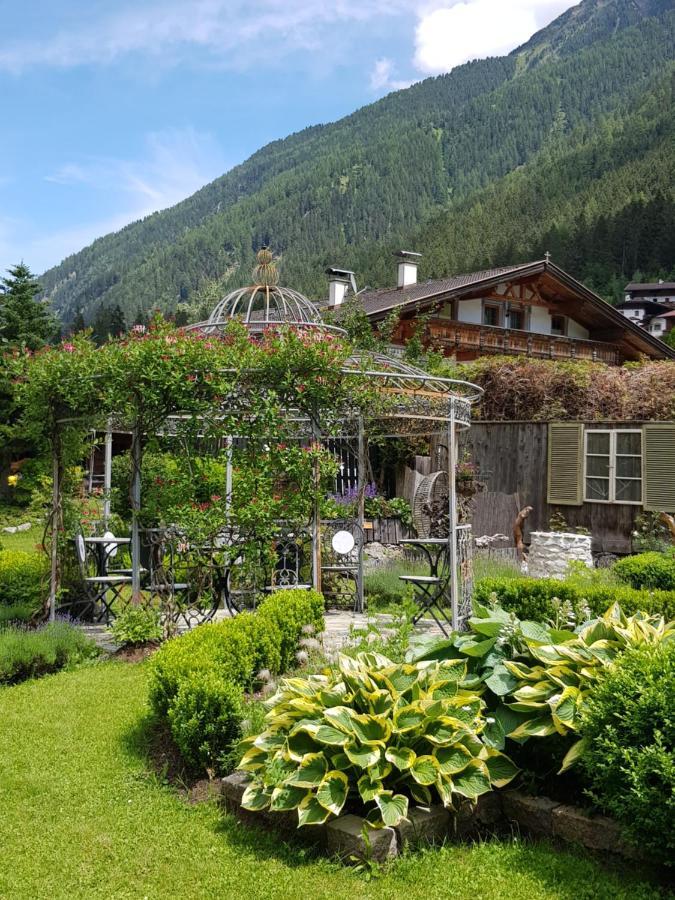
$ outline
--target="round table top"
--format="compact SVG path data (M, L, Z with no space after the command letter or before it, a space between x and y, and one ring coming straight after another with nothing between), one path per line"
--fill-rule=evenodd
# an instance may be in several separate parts
M94 536L90 537L84 537L85 543L90 543L95 544L99 543L108 544L123 544L132 542L130 538Z

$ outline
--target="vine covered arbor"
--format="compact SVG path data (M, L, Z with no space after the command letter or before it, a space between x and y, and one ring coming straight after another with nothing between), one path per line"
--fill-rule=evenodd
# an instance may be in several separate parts
M348 586L355 610L363 607L362 551L369 444L445 434L449 450L446 529L448 576L442 587L454 627L461 622L470 574L457 555L463 543L457 523L454 473L458 430L469 426L471 404L480 392L474 385L432 376L381 354L357 352L341 330L324 324L312 302L279 284L270 252L262 250L251 286L236 291L219 303L207 321L180 331L158 318L151 326L96 348L85 334L16 363L16 377L25 423L52 455L52 493L48 527L51 568L49 615L61 609L77 617L113 616L122 603L157 603L172 626L182 619L189 625L210 617L222 602L233 611L255 604L261 591L310 585L336 597ZM339 523L325 518L323 501L334 485L339 462L329 448L337 439L347 443L358 460L358 516ZM73 490L92 432L107 434L105 484L99 507L86 518ZM111 460L111 433L125 433L130 452ZM74 544L81 577L72 561Z

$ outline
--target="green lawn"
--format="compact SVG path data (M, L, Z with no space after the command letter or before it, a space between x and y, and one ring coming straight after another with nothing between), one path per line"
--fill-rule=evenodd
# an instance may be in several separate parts
M349 870L284 845L280 839L241 826L214 804L189 805L158 777L150 774L143 754L146 681L145 667L107 663L0 689L0 898L252 898L316 899L400 898L426 900L451 897L469 900L513 900L658 897L656 890L625 871L609 872L592 859L518 841L454 847L405 857L372 882Z
M31 553L37 552L36 546L42 542L44 534L44 528L39 525L33 525L30 530L13 534L4 533L0 529L0 548L8 550L18 550Z

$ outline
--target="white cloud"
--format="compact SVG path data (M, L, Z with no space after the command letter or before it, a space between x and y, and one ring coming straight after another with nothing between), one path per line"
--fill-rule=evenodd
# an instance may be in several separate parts
M505 54L526 41L531 35L561 12L575 4L575 0L462 0L458 2L428 7L421 11L415 35L415 65L424 74L438 74L450 71L454 67L472 59Z
M46 177L46 181L75 190L84 188L90 196L95 195L100 198L101 206L110 210L108 215L95 217L66 228L49 231L41 228L39 235L24 221L0 219L0 261L5 267L23 256L34 271L43 271L100 237L154 212L168 207L187 197L226 170L227 166L213 136L188 129L151 133L146 136L143 155L137 161L112 157L92 157L65 164Z
M19 73L30 67L45 66L68 68L81 65L102 65L111 63L126 55L140 53L153 56L166 66L178 63L188 48L199 50L203 62L218 61L236 68L279 57L298 49L320 49L326 41L321 39L322 29L350 22L360 23L404 11L407 4L402 0L294 0L259 0L253 3L241 0L166 0L166 2L138 3L121 7L116 13L85 25L59 30L45 38L5 42L0 49L0 69Z
M371 71L370 78L370 86L372 90L376 92L400 90L410 86L411 80L399 80L392 77L395 69L393 61L388 58L380 58L376 62Z

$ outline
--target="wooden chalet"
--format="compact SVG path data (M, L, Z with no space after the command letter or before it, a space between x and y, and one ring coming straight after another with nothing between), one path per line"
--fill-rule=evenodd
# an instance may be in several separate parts
M394 345L403 345L417 333L425 344L463 361L490 354L517 354L534 358L594 360L617 365L644 357L652 359L675 359L674 350L627 318L584 285L546 258L534 262L494 268L421 283L417 281L418 254L402 250L398 256L398 284L395 288L364 291L356 295L375 330L394 313L399 315L392 337ZM337 316L353 282L353 273L332 267L326 271L329 276L329 297L325 307L335 309Z

